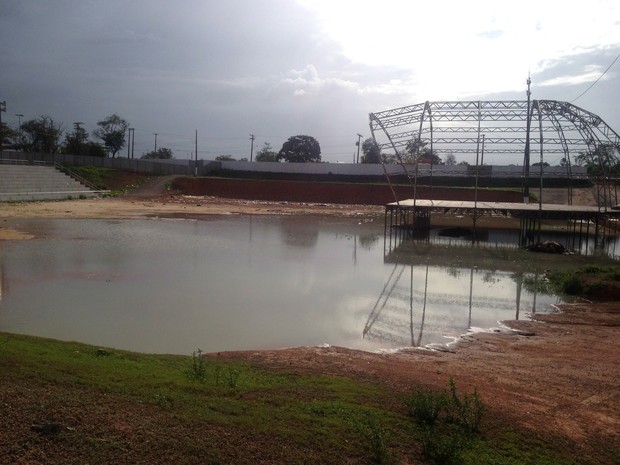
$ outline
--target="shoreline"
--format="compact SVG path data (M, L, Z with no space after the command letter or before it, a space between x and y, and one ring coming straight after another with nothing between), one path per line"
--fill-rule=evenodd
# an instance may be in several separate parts
M465 333L446 351L406 349L393 353L374 353L338 347L300 347L272 350L236 351L207 354L206 357L241 360L272 370L297 373L333 374L388 385L404 393L415 383L441 388L453 377L466 390L476 389L493 414L534 433L558 436L576 448L576 456L585 457L602 447L615 447L620 450L617 434L620 429L620 393L617 388L620 371L616 353L620 343L620 306L617 302L560 304L560 313L538 313L529 320L509 320L500 322L511 330ZM242 201L228 199L171 195L156 197L129 197L43 202L0 204L0 240L26 240L30 237L18 228L6 227L9 219L34 218L144 219L174 217L189 218L208 215L254 214L271 215L323 215L359 217L383 215L383 207L371 206Z

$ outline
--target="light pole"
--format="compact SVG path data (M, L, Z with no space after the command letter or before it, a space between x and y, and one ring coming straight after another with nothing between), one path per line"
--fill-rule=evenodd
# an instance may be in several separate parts
M358 140L356 144L357 146L357 163L359 163L360 145L361 138L363 137L362 135L358 133L357 136L358 136Z
M157 152L157 139L158 133L153 133L155 137L154 148L154 152Z

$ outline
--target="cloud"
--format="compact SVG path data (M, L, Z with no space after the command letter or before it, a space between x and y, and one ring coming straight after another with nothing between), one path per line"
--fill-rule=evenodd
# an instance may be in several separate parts
M226 153L241 157L249 146L248 135L252 132L276 148L292 134L309 134L318 138L327 161L348 160L359 132L368 136L368 113L430 100L476 99L499 95L523 99L528 71L532 74L534 92L568 101L598 77L620 50L620 5L606 0L583 5L527 0L515 5L494 1L407 2L386 0L380 4L363 0L265 0L260 2L185 0L174 2L160 0L127 2L112 0L104 2L61 0L54 2L7 2L0 11L0 42L9 45L0 49L3 71L2 100L7 100L7 120L15 125L15 112L30 118L46 113L70 127L73 121L84 121L88 131L107 114L119 113L136 127L136 151L151 149L153 132L160 133L159 145L179 147L180 156L192 151L194 132L197 128L204 156ZM617 103L618 70L616 66L579 101L596 113L600 110L620 128Z

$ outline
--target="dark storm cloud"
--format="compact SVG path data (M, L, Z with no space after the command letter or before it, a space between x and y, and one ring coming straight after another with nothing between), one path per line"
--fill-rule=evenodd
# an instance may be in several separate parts
M373 76L369 69L353 67L339 52L337 45L326 40L321 34L313 15L288 0L253 2L230 0L225 2L207 1L176 2L156 1L143 2L39 1L9 2L0 14L0 38L6 45L0 55L5 68L1 98L7 100L10 113L24 113L28 119L47 113L71 128L72 121L83 121L91 131L98 120L113 112L120 114L147 135L154 131L162 132L161 141L165 143L166 133L191 135L196 127L204 138L218 135L245 140L250 131L259 131L278 145L290 134L327 129L339 121L326 118L326 108L338 106L331 114L340 115L343 131L353 135L365 127L368 110L359 108L359 96L367 82L385 80L384 76ZM344 70L341 77L332 77L334 65ZM183 140L171 141L171 145L184 144ZM219 149L205 149L211 156Z
M8 101L4 120L16 125L18 112L26 119L48 114L71 130L73 121L82 121L90 132L99 120L112 113L120 114L136 128L136 153L152 149L153 132L159 133L158 145L171 147L181 158L193 151L194 130L198 130L200 156L213 157L226 152L238 158L249 155L249 135L255 133L259 146L268 141L277 149L290 135L309 134L319 139L325 161L350 160L359 132L368 138L368 113L436 98L449 98L460 93L456 87L444 86L431 95L420 83L418 70L433 71L433 67L414 59L416 68L395 65L370 65L352 61L344 55L342 47L327 36L317 14L290 0L225 0L152 1L0 0L0 59L3 64L0 99ZM571 68L564 59L545 64L534 78L534 90L554 95L562 90L576 96L583 87L563 81L548 87L541 84L566 76L575 76L575 64L584 67L583 73L606 66L609 56L591 54L570 56ZM605 87L617 82L618 67L579 101L596 107ZM464 69L449 70L447 84L460 82ZM613 99L603 97L605 108L611 108ZM500 36L499 30L487 29L486 35ZM512 98L525 96L515 91ZM487 98L482 93L474 98Z

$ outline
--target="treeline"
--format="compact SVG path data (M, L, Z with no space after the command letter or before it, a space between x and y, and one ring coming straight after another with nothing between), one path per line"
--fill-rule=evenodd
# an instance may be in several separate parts
M97 123L97 128L90 133L83 128L82 123L76 122L72 130L68 130L49 116L40 116L34 119L25 121L19 125L16 131L4 123L0 123L0 147L35 153L84 155L98 157L116 157L127 144L130 133L129 123L115 113L106 117ZM173 152L169 149L163 147L143 154L140 158L159 158L169 159L173 158Z

